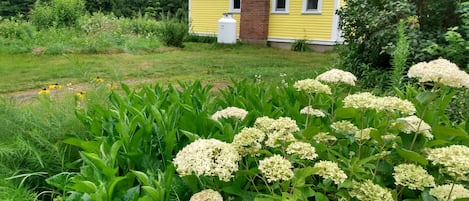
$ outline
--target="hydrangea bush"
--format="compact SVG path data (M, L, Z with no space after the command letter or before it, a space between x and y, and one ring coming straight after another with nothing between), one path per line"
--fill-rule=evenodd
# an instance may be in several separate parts
M445 112L449 100L456 94L454 88L466 87L469 76L462 71L458 71L459 84L445 76L454 76L450 73L436 75L433 68L426 68L424 64L417 64L409 69L409 77L424 78L408 85L405 91L396 91L397 96L380 96L367 92L361 92L354 88L356 77L347 72L334 70L323 73L316 78L310 78L279 86L270 86L265 83L241 81L221 90L215 98L208 93L209 89L186 86L180 91L175 88L148 90L138 93L127 90L127 96L114 95L109 115L102 110L90 111L82 118L91 124L96 121L98 125L90 126L97 133L94 142L100 142L102 149L86 147L84 141L68 142L83 148L84 164L63 190L63 197L94 195L94 191L79 189L78 184L93 184L98 190L113 178L123 178L111 190L113 198L128 195L117 192L132 192L136 201L145 198L168 200L175 198L188 200L189 196L182 198L181 194L190 192L191 200L356 200L364 201L379 200L408 200L443 201L469 197L468 183L469 165L469 125L452 123ZM446 72L456 72L452 63L440 60L431 63ZM110 171L99 171L94 164L99 157ZM107 179L101 180L93 179L90 169ZM126 126L121 122L135 122L132 126ZM95 116L101 112L105 118ZM118 126L108 127L117 121ZM180 191L174 186L182 186Z

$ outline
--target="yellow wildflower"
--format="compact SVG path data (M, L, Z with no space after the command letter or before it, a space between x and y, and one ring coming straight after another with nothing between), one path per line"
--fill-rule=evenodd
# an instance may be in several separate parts
M40 95L46 95L50 94L50 90L46 89L48 88L44 88L42 89L37 93Z
M82 91L79 92L74 95L80 100L84 100L86 92Z
M104 79L98 76L97 76L95 80L97 82L95 83L100 83L104 82Z
M56 83L55 84L49 85L48 88L51 89L61 89L62 87L60 84Z

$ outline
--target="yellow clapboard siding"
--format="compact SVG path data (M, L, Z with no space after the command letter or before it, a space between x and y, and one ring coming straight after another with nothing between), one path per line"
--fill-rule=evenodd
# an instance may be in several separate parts
M331 40L332 25L332 21L334 13L334 0L322 0L322 14L302 14L302 10L303 0L290 0L289 10L289 14L281 14L271 13L269 20L269 32L268 37L271 38L294 39L323 40Z
M227 0L216 1L212 0L191 0L190 17L191 28L190 31L194 33L200 33L217 34L218 30L218 21L222 16L223 13L228 13L229 7L229 1ZM237 33L239 34L240 14L233 14L233 18L237 21Z

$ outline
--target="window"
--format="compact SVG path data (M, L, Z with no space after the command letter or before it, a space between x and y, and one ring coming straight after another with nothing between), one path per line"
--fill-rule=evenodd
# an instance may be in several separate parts
M230 0L229 12L232 13L240 13L241 9L241 0Z
M303 0L303 13L321 14L321 8L322 0Z
M273 7L272 5L273 9L272 12L275 13L288 13L289 4L289 0L273 0Z

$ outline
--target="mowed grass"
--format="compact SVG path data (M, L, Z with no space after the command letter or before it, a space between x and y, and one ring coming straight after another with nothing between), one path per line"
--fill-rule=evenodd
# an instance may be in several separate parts
M271 48L246 45L226 45L191 43L187 43L185 48L181 49L167 48L161 48L151 53L131 54L127 53L109 54L72 54L50 55L14 54L0 53L0 95L20 91L39 89L55 83L64 85L68 83L76 84L92 82L98 76L113 82L129 81L133 83L147 82L170 82L194 80L202 80L209 83L216 82L229 82L231 78L238 79L255 79L255 75L260 75L263 81L277 82L283 79L300 79L313 76L317 72L333 65L337 55L333 53L301 52ZM283 78L279 75L283 73L287 75Z

